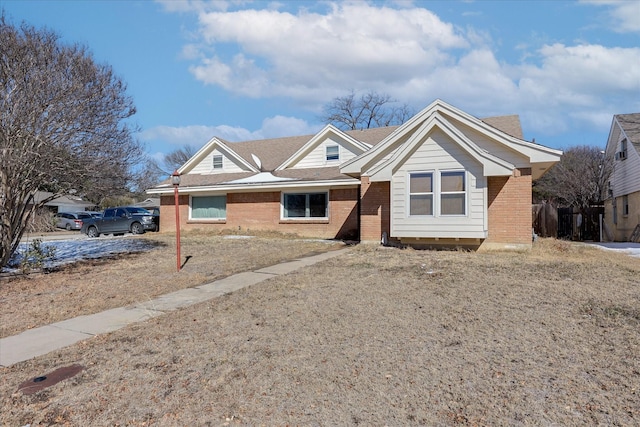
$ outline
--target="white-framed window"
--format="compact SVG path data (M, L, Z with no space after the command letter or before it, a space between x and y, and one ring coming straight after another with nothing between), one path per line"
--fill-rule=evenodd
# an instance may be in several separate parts
M409 215L434 215L433 204L433 172L417 172L409 174Z
M324 219L328 218L328 192L311 192L307 193L282 193L282 219L302 219L307 218Z
M226 195L219 195L217 196L191 196L191 200L190 219L226 219Z
M622 215L624 216L628 216L629 214L629 202L628 195L623 195L622 198Z
M440 173L440 215L466 215L466 188L465 171L444 171Z
M408 176L409 181L408 202L408 216L467 216L467 180L465 171L457 170L445 170L443 171L432 171L410 172Z
M223 156L219 154L215 154L214 156L213 154L213 169L223 169Z
M618 223L618 213L617 202L617 198L613 198L612 201L612 209L613 219L613 223L617 225Z
M326 161L338 161L340 158L339 146L337 145L329 145L331 146L326 146Z

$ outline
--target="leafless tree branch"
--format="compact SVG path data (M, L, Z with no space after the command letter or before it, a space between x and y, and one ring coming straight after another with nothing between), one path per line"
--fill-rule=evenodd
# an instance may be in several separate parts
M583 211L587 208L601 203L606 196L605 192L608 187L608 181L612 172L613 166L611 159L606 158L604 154L597 146L575 146L565 151L559 163L554 166L541 178L534 182L534 192L541 198L555 201L562 205L575 207Z
M399 107L392 105L397 102L385 94L379 94L373 91L366 92L358 97L353 89L350 93L342 97L338 97L325 105L323 115L319 118L325 123L330 123L343 130L353 130L396 125L401 124L413 115L412 109L406 104Z
M138 129L127 121L135 112L133 101L126 93L126 85L108 65L97 64L84 46L62 44L56 34L48 30L40 30L26 24L16 27L0 15L0 131L0 268L5 265L17 247L31 215L48 200L35 203L34 196L39 189L52 192L54 197L70 193L82 194L95 201L103 195L125 190L133 167L142 157L142 147L132 134Z

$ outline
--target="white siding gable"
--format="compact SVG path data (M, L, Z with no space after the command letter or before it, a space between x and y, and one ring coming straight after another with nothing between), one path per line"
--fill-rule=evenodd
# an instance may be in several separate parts
M482 164L476 160L442 131L434 129L416 148L410 157L393 171L391 183L391 235L395 237L428 238L486 238L488 225L486 204L487 198L487 181L483 174ZM466 201L466 214L448 216L439 214L439 173L448 171L465 171ZM409 216L409 175L413 172L433 172L434 190L434 214L427 216Z
M200 162L193 166L189 173L200 174L205 174L228 173L249 171L250 170L243 165L239 164L232 158L224 153L223 151L216 148L202 158ZM218 169L214 169L214 156L222 156L222 168Z
M615 152L614 155L614 167L611 179L614 198L640 191L640 155L633 144L627 139L627 150L626 159L615 159ZM621 142L625 137L624 133L621 133L615 149L616 154L621 150Z
M494 139L485 134L470 127L455 119L449 118L449 121L470 140L472 141L482 149L491 154L514 165L516 167L530 167L530 159L521 152L519 152L503 143L499 143Z
M289 168L301 169L306 168L313 168L333 166L338 166L348 160L352 159L363 152L335 135L328 135L327 138L320 141L313 147L299 160L295 163L289 166ZM337 146L339 153L339 160L327 160L327 147Z

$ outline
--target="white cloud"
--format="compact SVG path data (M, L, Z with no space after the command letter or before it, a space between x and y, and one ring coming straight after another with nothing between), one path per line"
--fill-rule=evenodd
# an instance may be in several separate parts
M636 0L625 0L617 3L611 12L611 16L620 24L612 28L618 32L640 32L640 3Z
M636 0L581 0L582 3L608 7L607 13L610 19L606 24L609 29L615 32L623 33L636 32L640 32L640 2Z
M218 86L234 94L252 98L290 98L308 110L318 112L323 104L353 89L357 91L376 90L420 109L436 98L441 98L478 116L521 113L524 127L535 134L555 135L574 127L589 130L599 128L613 114L640 108L640 48L609 47L585 42L574 45L551 43L542 46L540 39L518 40L519 46L526 46L518 62L509 62L496 56L497 50L487 30L470 27L462 29L442 20L432 12L409 1L396 9L367 2L320 3L328 8L321 12L301 8L294 12L285 11L284 4L273 3L264 8L231 10L226 8L199 10L200 44L192 43L184 48L183 55L197 61L189 68L194 77L205 84ZM213 128L229 140L245 140L315 132L305 120L277 116L264 121L260 130ZM618 20L611 30L638 31L640 24L639 2L605 0L596 4L606 6Z
M538 53L541 58L541 66L527 65L518 69L518 97L521 101L521 109L528 111L528 116L536 130L548 134L555 134L566 131L570 124L588 130L594 130L601 127L611 120L612 114L619 113L623 105L628 106L635 102L635 108L640 108L639 100L637 96L640 92L640 48L608 48L598 45L567 46L558 44L541 47Z
M234 127L226 125L210 126L187 126L181 127L159 126L143 131L140 136L143 141L149 142L160 141L178 147L189 145L195 148L199 148L212 138L217 137L229 142L235 142L298 135L313 134L321 128L317 125L309 125L307 121L297 118L277 115L263 120L261 128L253 131L240 127Z
M324 15L301 10L296 15L275 10L242 10L228 13L216 12L200 13L201 33L206 44L227 43L237 44L243 53L224 59L219 53L190 68L195 77L207 84L219 85L230 91L247 96L284 96L298 98L309 98L318 95L316 88L322 87L322 93L327 94L326 86L340 88L341 93L347 88L368 88L385 84L396 84L421 71L452 60L446 50L468 47L468 43L451 25L442 21L433 13L425 9L393 9L385 7L376 7L364 2L331 4L331 9Z
M303 135L314 134L320 130L321 126L315 125L309 125L307 121L294 117L277 116L265 119L260 130L255 134L260 134L264 138L274 138L284 136Z
M221 0L154 0L158 3L161 4L164 10L168 12L204 12L213 10L226 11L229 7L231 3L239 3Z

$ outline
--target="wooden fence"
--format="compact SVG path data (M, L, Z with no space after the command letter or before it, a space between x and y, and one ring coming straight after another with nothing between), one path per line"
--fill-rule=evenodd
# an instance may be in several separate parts
M601 239L600 232L600 216L604 214L604 208L598 206L589 208L581 212L573 208L558 208L551 204L546 203L532 205L533 228L534 232L540 237L550 237L563 239L585 241L598 241Z

